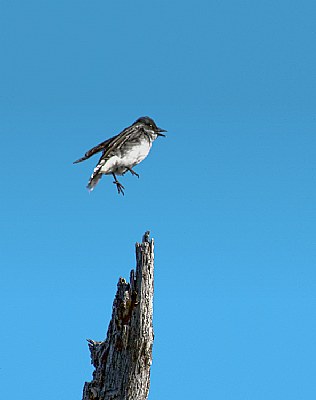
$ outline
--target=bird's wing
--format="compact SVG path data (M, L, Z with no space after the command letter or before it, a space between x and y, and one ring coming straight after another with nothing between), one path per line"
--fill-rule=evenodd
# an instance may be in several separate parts
M142 131L142 127L138 125L133 125L123 130L120 134L113 138L113 141L111 141L104 151L102 157L100 158L107 159L111 156L112 151L119 149L123 146L125 142L129 140L134 136L138 136Z
M132 125L121 132L117 135L99 144L91 149L87 151L83 157L75 161L74 164L81 162L89 158L93 155L101 151L104 151L100 159L107 159L109 156L112 150L118 149L132 136L137 132L140 132L141 127L138 125Z
M99 144L91 149L87 151L83 157L73 162L74 164L77 163L81 162L89 158L93 155L97 153L106 149L110 144L113 140L115 140L118 135L116 136L111 138Z

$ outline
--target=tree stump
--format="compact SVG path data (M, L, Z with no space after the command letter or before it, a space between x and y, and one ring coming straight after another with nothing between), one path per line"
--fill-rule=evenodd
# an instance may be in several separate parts
M113 304L112 317L108 329L106 341L97 342L88 338L88 343L91 355L91 362L95 368L92 381L85 383L83 391L83 400L147 400L150 383L150 368L152 361L152 349L154 336L152 323L153 311L154 271L154 241L149 239L149 232L145 232L142 243L136 243L136 272L131 270L129 283L120 277L117 287L117 292Z

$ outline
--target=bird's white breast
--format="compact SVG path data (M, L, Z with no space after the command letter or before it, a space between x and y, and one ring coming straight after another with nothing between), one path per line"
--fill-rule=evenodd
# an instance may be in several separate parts
M128 168L132 168L146 158L151 148L152 144L146 137L141 143L135 146L131 146L125 150L125 154L121 156L112 156L105 164L101 169L101 173L107 174L114 173L119 175L125 173Z
M146 158L151 148L152 144L149 140L145 138L140 144L141 145L131 147L130 149L122 159L121 159L123 164L124 163L127 165L132 165L132 166L136 165Z

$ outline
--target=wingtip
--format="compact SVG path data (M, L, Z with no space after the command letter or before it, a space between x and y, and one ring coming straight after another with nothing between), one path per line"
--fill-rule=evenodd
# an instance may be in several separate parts
M78 159L72 163L74 164L78 163L86 159L85 158L85 157Z

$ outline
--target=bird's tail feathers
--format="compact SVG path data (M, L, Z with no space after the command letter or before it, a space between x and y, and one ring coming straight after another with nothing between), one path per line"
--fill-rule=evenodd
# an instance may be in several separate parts
M102 174L101 173L94 175L94 173L91 177L88 183L87 188L90 192L93 191L93 190L98 183L101 178L102 178Z
M97 166L94 169L87 186L87 189L91 192L95 187L98 183L101 178L102 178L102 174L100 171L102 167L105 163L105 159L101 159Z

